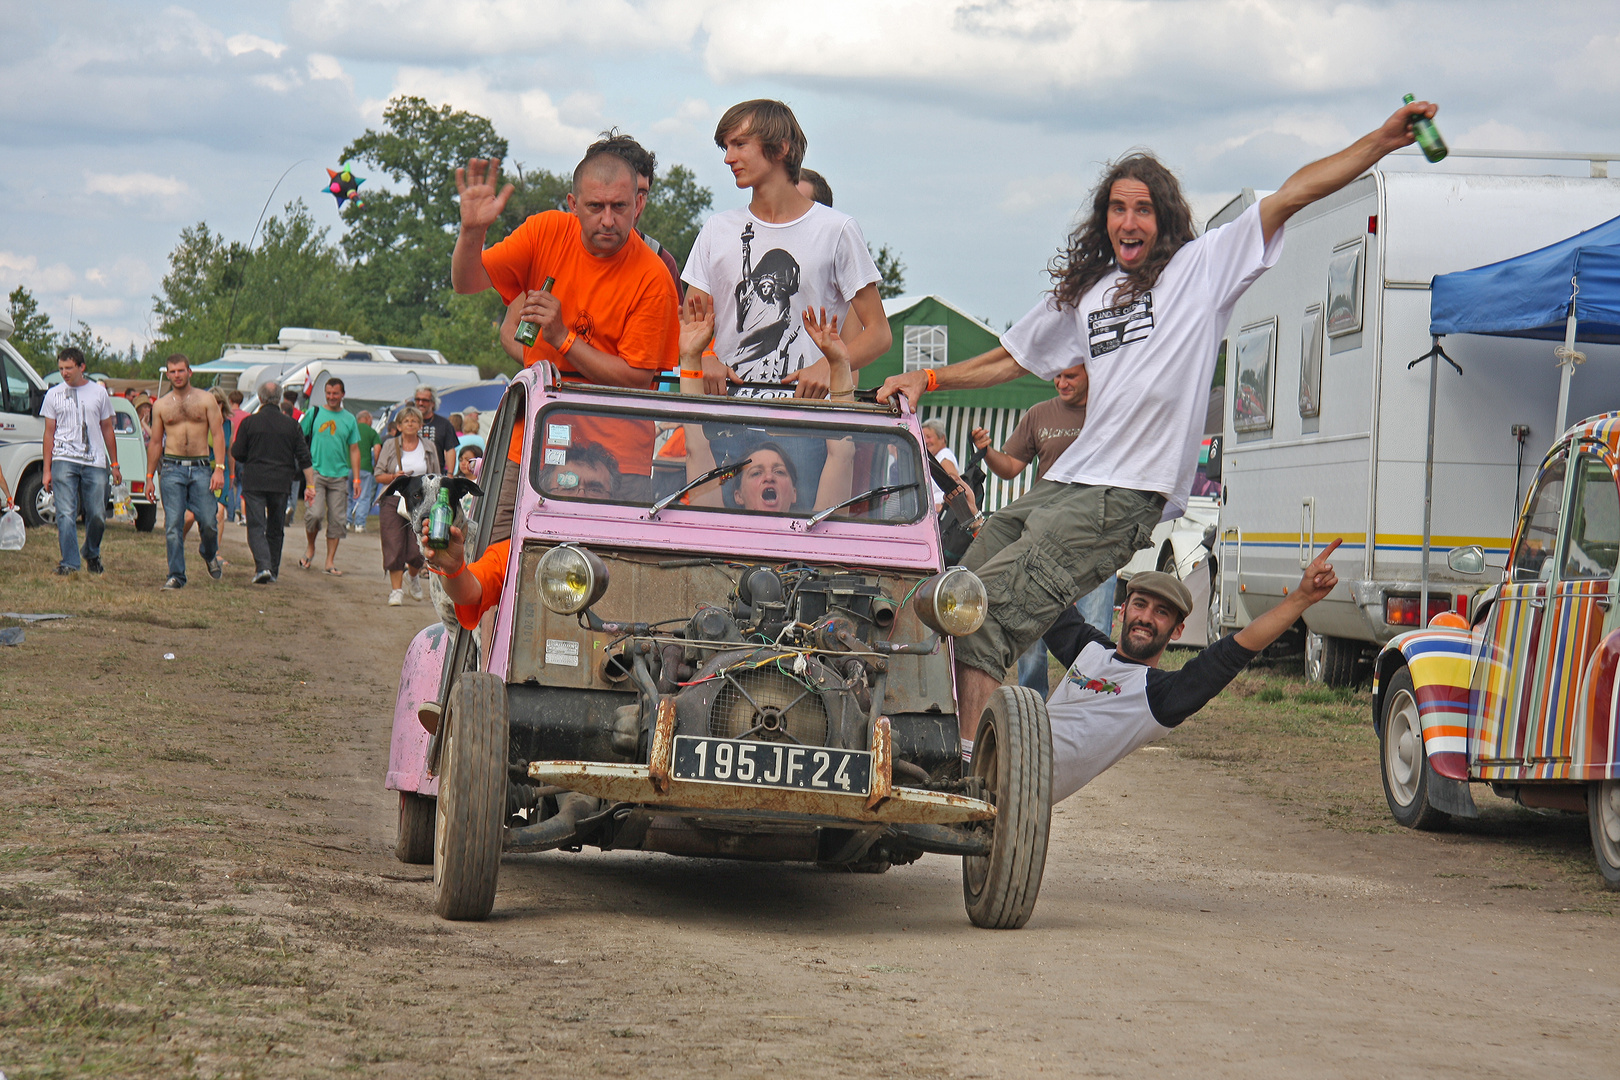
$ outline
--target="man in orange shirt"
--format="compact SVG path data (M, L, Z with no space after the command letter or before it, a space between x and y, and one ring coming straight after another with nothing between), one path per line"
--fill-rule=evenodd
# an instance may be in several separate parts
M525 366L545 359L557 367L564 380L646 389L659 371L673 367L677 358L678 318L676 289L664 264L633 231L641 205L635 170L615 152L589 153L576 169L566 211L548 211L532 216L510 235L485 251L484 240L514 188L497 189L499 160L473 159L455 174L461 201L461 229L453 256L452 283L458 293L474 293L493 286L508 304L525 295L519 318L540 328L535 344L524 349ZM652 423L581 419L575 422L574 438L602 443L616 456L625 483L620 495L631 502L651 498ZM547 277L555 279L551 292L540 291Z

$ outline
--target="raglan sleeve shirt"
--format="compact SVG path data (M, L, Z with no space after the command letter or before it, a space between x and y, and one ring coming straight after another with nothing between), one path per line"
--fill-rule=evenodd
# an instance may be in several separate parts
M1138 747L1155 740L1201 709L1241 672L1257 653L1238 644L1234 637L1226 637L1204 649L1178 671L1166 671L1119 658L1113 642L1068 607L1044 636L1045 645L1069 670L1047 703L1053 738L1053 802L1069 796Z

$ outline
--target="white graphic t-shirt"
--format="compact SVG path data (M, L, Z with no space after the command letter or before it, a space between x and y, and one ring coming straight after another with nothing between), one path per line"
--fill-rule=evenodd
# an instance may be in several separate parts
M56 421L52 454L54 458L97 467L108 467L108 459L105 441L101 428L102 421L114 417L108 392L97 381L91 380L76 388L60 383L47 390L40 411L41 417Z
M1260 275L1276 263L1283 246L1283 230L1264 243L1257 203L1234 221L1204 234L1181 248L1167 264L1153 289L1128 304L1114 304L1115 276L1094 284L1074 309L1058 309L1050 296L1006 332L1001 343L1026 370L1047 379L1076 364L1086 364L1090 384L1085 431L1044 474L1048 480L1158 492L1166 497L1165 518L1181 516L1193 484L1217 352L1235 303Z
M706 222L694 244L683 273L684 282L711 295L715 306L715 353L746 381L774 383L822 358L803 326L802 313L806 308L824 309L842 325L850 303L860 289L881 280L858 224L850 217L818 203L793 222L778 224L758 220L747 207L717 213ZM742 396L787 396L793 393L791 384L779 394L760 390L737 391Z

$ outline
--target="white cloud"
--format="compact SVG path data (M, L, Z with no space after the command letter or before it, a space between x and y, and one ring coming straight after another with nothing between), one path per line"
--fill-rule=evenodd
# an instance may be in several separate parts
M11 282L14 288L18 283L37 293L59 293L71 288L78 278L74 271L65 264L60 262L42 268L36 256L19 254L7 251L0 251L0 283Z
M715 109L706 101L700 98L686 98L671 115L655 121L650 126L650 130L656 134L669 135L698 131L706 133L713 123L716 115Z
M328 80L345 82L352 87L352 80L345 72L340 61L334 56L316 53L309 56L307 66L309 78L314 81Z
M683 47L694 35L709 4L689 0L463 0L451 4L436 0L296 0L289 5L286 21L302 39L323 50L349 56L430 59L483 59L494 56L539 53L560 44L624 51Z
M226 47L232 56L239 56L254 52L262 52L274 59L279 59L288 46L251 34L244 33L232 36L225 41Z
M173 199L191 194L191 188L186 182L172 175L166 177L147 172L135 172L120 174L86 172L86 182L85 189L87 193L111 195L127 202L148 198Z
M303 81L295 71L290 70L280 73L262 73L252 77L251 84L270 90L278 94L287 94L303 85Z
M570 97L568 118L544 89L510 90L492 85L486 76L478 72L406 67L400 68L389 96L418 95L435 105L445 104L487 117L512 144L514 152L576 154L594 139L600 115L591 115L590 97ZM367 101L361 110L374 123L380 123L386 100Z

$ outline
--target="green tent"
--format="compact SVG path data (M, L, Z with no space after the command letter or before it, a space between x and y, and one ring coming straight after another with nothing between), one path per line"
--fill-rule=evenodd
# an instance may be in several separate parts
M891 348L861 372L861 386L878 387L889 376L921 367L960 362L999 346L999 335L989 326L937 295L912 295L883 301L893 336ZM1051 383L1031 375L994 387L974 390L937 392L926 398L929 408L963 407L1024 410L1055 395Z

